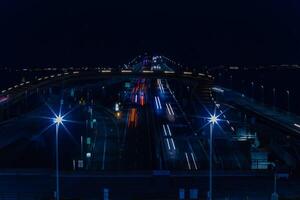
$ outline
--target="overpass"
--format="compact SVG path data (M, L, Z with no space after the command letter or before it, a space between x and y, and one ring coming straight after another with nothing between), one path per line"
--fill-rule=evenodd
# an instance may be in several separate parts
M135 78L139 78L143 77L152 79L153 78L176 79L181 80L189 80L204 84L211 85L213 78L211 75L200 73L191 72L191 71L176 72L172 70L168 71L163 71L143 70L138 72L128 69L112 70L114 69L103 69L99 70L91 70L73 71L69 71L61 73L53 74L54 75L40 77L34 80L20 83L8 88L1 91L1 95L8 97L7 101L3 101L0 105L4 105L7 103L12 103L17 100L24 94L42 87L55 83L64 81L81 80L89 80L98 79L105 78L103 79L114 78L122 79Z
M20 83L6 89L2 90L1 94L3 97L7 97L6 100L0 103L0 123L3 124L9 122L19 116L31 110L28 107L29 103L32 107L34 103L29 97L33 97L41 95L43 90L53 86L70 83L71 84L74 82L79 81L83 82L93 80L107 80L111 79L118 80L127 80L131 78L143 78L154 79L158 78L191 81L200 87L205 88L207 92L212 85L213 79L210 75L191 72L190 71L176 72L172 70L158 71L146 70L142 70L138 72L127 69L106 69L92 70L80 70L61 72L55 74L42 76L30 81ZM17 138L10 135L9 138L3 139L0 146L6 145L11 142L11 140ZM207 93L207 99L209 96Z

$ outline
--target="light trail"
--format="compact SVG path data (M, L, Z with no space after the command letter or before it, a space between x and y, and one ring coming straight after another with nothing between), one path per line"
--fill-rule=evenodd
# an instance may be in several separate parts
M157 100L157 97L155 95L155 102L156 108L158 111L159 108Z
M224 93L224 90L220 88L216 87L212 87L212 90L219 93Z
M168 138L166 138L167 143L168 147L168 150L172 149L170 148L170 144Z
M141 95L140 98L140 103L143 107L145 103L144 96L145 95Z
M171 115L171 113L167 103L166 102L166 107L169 115Z
M164 135L167 136L167 134L166 129L164 123L163 125Z
M191 156L196 170L198 170L198 168L197 164L195 160L194 154L192 153L191 152Z
M294 127L295 126L298 128L300 128L300 125L296 123L294 123Z
M170 103L169 105L170 110L172 114L173 116L174 114L174 112L172 107Z
M137 103L138 102L137 93L135 96L135 103Z
M167 126L168 132L171 137L172 135L172 134L170 130L168 123L166 126Z
M164 136L166 137L170 136L168 137L172 137L172 133L171 132L168 123L167 125L163 124L163 126ZM166 138L168 145L169 148L170 146L170 142L172 146L172 148L175 152L176 148L175 143L173 138ZM171 150L171 148L168 149ZM168 132L167 130L168 128Z
M191 170L191 167L190 163L187 152L185 152L185 155L188 166L189 170Z
M174 115L174 113L173 109L169 103L166 103L167 110L169 115Z
M171 142L172 144L173 150L176 150L175 144L173 138L171 138Z
M157 83L161 93L164 93L165 92L164 89L162 82L161 84L161 79L157 79Z
M162 110L161 101L160 103L160 98L159 97L155 97L157 98L158 105L160 110L161 108Z

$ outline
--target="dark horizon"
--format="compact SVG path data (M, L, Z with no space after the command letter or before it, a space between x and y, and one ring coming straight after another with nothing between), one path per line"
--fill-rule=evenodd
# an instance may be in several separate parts
M297 24L299 20L299 3L293 0L281 2L277 1L262 2L257 0L253 1L233 2L221 2L215 3L201 2L186 4L181 4L174 2L156 2L140 3L136 2L126 3L122 2L88 3L82 4L74 2L40 2L31 0L26 2L6 1L1 1L0 64L16 66L25 65L87 65L100 64L112 66L126 63L135 56L147 52L151 54L161 54L167 56L187 65L196 66L203 64L295 64L300 63L299 43L300 39L300 30Z

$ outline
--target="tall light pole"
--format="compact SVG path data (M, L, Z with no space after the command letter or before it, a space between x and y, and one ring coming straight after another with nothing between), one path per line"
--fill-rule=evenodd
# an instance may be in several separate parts
M46 103L47 106L52 113L53 115L53 117L49 118L50 117L45 117L43 118L48 119L52 121L52 122L43 132L47 130L51 127L55 125L55 149L56 153L55 158L56 156L56 190L54 194L55 194L55 199L58 200L60 199L60 195L59 178L59 135L59 129L61 124L62 126L67 133L71 134L67 127L66 127L64 123L66 122L77 123L74 121L66 120L65 118L71 113L75 110L73 109L62 115L62 111L63 99L61 99L60 104L59 112L57 113Z
M212 117L211 115L209 119L210 127L210 150L209 167L209 187L208 196L208 200L212 200L212 159L213 151L212 153L213 137L213 127L216 122L217 124L218 118L216 115L212 115Z
M274 186L274 191L271 196L271 200L278 200L279 198L277 191L277 179L276 164L273 162L268 163L273 167L274 171L274 184L273 188Z
M287 109L289 113L290 111L290 91L288 90L286 91L287 95Z
M59 189L59 154L58 143L58 139L59 125L62 124L63 120L63 117L61 115L57 115L59 116L56 116L53 120L56 126L56 200L59 200L60 196Z
M262 99L263 104L264 102L264 87L265 86L261 85Z
M251 96L253 100L254 98L254 82L251 82Z
M274 87L272 91L273 91L273 107L275 107L276 103L276 89Z

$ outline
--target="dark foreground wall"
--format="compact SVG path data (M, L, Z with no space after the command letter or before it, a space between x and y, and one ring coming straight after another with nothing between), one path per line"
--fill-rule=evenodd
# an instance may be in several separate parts
M65 173L61 174L61 193L62 199L103 199L103 192L104 188L109 189L109 199L178 199L179 188L185 189L187 198L189 189L199 189L199 198L204 199L208 188L208 179L206 171L198 174L168 173L139 172L135 173L105 173L107 174L78 172L76 173ZM270 196L273 191L273 178L272 174L250 173L225 173L218 172L213 179L214 193L216 199L228 197L231 199L263 199L270 199ZM55 173L42 171L40 172L4 172L0 173L0 198L9 199L50 199L53 195L55 188ZM300 196L300 181L289 179L278 179L278 192L281 197L293 197Z

